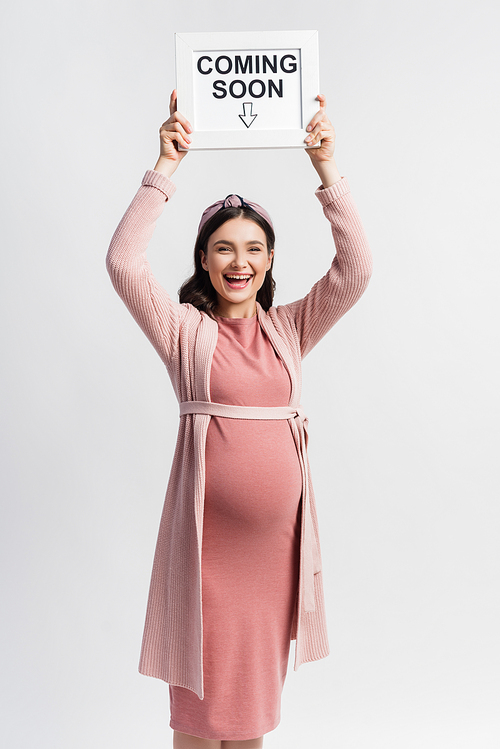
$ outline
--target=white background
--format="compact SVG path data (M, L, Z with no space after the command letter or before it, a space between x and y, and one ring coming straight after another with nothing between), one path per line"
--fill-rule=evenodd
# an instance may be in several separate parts
M2 58L2 417L2 680L0 742L11 749L152 749L171 746L166 684L137 674L137 666L154 546L177 427L177 404L160 360L111 287L103 262L110 238L146 170L157 161L157 130L168 114L168 95L174 83L174 32L319 28L322 85L337 132L337 162L348 178L374 252L375 273L366 295L305 361L303 404L310 418L311 458L321 525L331 656L287 675L281 725L264 740L269 748L334 747L340 749L498 749L500 738L498 395L499 248L498 233L498 8L492 0L342 0L310 6L290 0L285 7L255 0L251 7L229 3L93 0L83 3L26 0L5 9L0 47ZM197 152L187 156L174 178L179 190L159 223L149 254L155 273L173 295L189 272L196 227L203 208L233 191L265 205L277 227L276 271L279 303L302 296L331 263L331 237L313 192L318 180L304 152L286 151Z

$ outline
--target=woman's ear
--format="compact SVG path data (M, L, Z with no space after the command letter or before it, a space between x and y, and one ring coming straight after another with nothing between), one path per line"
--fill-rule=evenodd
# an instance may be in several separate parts
M270 269L274 255L274 248L269 252L268 253L268 258L266 266L266 271L268 271Z
M200 250L200 254L201 264L204 270L208 271L208 266L205 252L202 250Z

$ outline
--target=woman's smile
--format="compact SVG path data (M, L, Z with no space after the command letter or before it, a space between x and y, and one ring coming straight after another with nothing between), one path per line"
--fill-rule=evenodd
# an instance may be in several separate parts
M247 287L253 276L252 274L243 274L227 273L229 274L224 274L224 278L228 286L233 289L243 289Z

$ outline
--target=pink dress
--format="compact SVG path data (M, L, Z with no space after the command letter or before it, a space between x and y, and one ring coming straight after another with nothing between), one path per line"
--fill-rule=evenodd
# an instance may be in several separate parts
M192 690L170 685L171 728L203 739L244 740L258 737L274 729L280 721L281 694L288 664L291 629L298 584L299 564L301 477L297 453L288 421L246 420L212 417L208 430L206 448L206 482L202 558L203 654L205 697L202 701ZM246 406L287 406L290 398L290 378L255 317L239 319L217 318L219 333L211 371L211 401Z

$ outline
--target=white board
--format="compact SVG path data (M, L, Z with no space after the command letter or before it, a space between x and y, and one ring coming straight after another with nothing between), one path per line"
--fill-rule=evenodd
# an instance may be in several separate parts
M319 91L318 31L175 33L178 108L188 119L194 128L190 150L209 149L263 148L305 148L306 126L319 107L316 97Z

